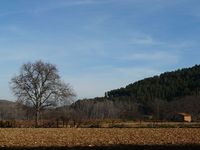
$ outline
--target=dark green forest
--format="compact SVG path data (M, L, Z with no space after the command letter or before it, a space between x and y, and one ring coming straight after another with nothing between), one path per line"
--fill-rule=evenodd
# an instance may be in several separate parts
M156 98L168 101L172 101L173 99L191 95L195 95L198 96L200 92L200 65L196 65L193 67L189 68L181 69L171 72L167 72L160 75L149 78L144 79L131 84L130 84L124 88L122 88L106 92L105 97L109 98L122 97L126 96L138 101L138 102L143 103L147 101L156 99Z

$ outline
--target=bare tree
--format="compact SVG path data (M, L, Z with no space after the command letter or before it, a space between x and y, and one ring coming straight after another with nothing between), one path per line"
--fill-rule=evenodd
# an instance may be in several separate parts
M69 102L70 99L75 96L74 92L73 91L68 84L66 84L60 80L60 76L58 75L58 71L55 65L53 65L49 63L45 63L41 61L37 61L34 63L28 63L23 65L20 71L20 74L16 76L11 79L11 84L13 92L18 99L17 101L29 106L33 107L35 111L35 126L37 127L39 122L40 114L41 110L42 110L47 107L57 106L66 102Z

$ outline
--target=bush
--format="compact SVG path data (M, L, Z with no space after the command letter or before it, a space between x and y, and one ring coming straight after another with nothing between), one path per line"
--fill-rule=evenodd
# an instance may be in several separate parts
M2 121L1 119L0 124L0 128L12 128L16 127L16 122L14 120L8 121L10 120Z

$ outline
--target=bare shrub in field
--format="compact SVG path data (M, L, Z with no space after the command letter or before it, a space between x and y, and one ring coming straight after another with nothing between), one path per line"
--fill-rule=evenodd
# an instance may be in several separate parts
M15 120L7 120L5 121L1 120L0 123L0 127L3 128L11 128L16 127L16 123Z

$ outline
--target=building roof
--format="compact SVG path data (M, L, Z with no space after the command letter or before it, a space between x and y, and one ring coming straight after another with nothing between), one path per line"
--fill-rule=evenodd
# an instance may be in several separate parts
M186 113L176 113L183 116L192 116L190 114Z

